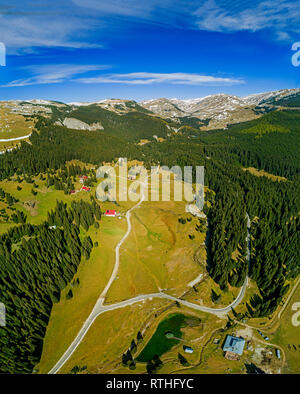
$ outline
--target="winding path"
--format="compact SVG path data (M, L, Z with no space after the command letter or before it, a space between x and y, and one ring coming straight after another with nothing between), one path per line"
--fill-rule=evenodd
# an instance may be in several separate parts
M138 203L126 212L126 218L128 226L127 232L126 233L121 240L120 240L115 249L115 263L113 271L111 276L105 288L100 296L98 301L102 300L102 304L103 303L106 295L113 282L116 278L118 272L120 260L120 248L129 235L131 231L131 226L130 217L133 210L137 208L141 205L145 198L144 190L142 188L142 197Z
M126 216L128 227L127 231L116 247L116 255L114 268L111 276L105 288L96 303L91 313L85 322L77 335L71 344L59 360L49 372L49 374L56 374L68 360L82 341L93 323L98 316L105 312L129 306L139 302L156 298L164 299L177 302L190 308L200 311L217 315L223 315L229 312L241 302L245 294L248 282L248 277L247 275L242 287L236 299L229 305L223 308L211 308L196 304L167 294L162 292L143 295L139 295L133 298L109 305L104 305L105 297L114 280L116 278L119 266L119 254L120 248L131 232L131 225L130 218L132 211L141 205L145 198L144 189L141 187L142 195L140 200L137 204L127 211ZM246 258L250 265L250 219L247 213L247 254Z
M29 135L18 137L7 139L0 139L0 142L11 142L25 139L30 137L32 133L29 134Z

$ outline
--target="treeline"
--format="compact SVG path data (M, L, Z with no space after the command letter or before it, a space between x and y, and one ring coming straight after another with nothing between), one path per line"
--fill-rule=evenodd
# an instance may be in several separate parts
M17 223L22 223L22 224L26 223L27 217L24 212L18 210L14 207L11 206L18 202L18 199L17 199L9 193L5 192L1 187L0 190L0 200L8 205L10 210L14 212L9 216L6 209L1 207L0 212L0 217L1 221L7 222L10 220L14 223L19 224Z
M19 201L9 193L4 191L1 187L0 189L0 201L6 202L9 206L10 206Z
M78 227L81 226L88 232L89 227L95 223L95 218L100 221L101 217L101 211L100 206L96 203L95 199L91 195L92 202L90 203L83 201L71 201L71 208L68 208L66 204L62 202L57 202L57 205L54 211L50 211L48 214L48 218L47 220L50 226L63 226L65 220L72 222L74 221Z
M75 159L88 163L100 165L104 162L108 162L119 157L126 157L129 159L142 157L141 151L133 144L116 137L111 136L99 131L76 131L54 125L46 120L41 119L36 126L40 132L33 132L30 138L31 145L23 141L20 148L12 151L0 156L0 180L7 179L15 174L19 175L24 174L28 176L33 176L42 173L46 173L48 169L58 170L64 166L66 162Z
M72 279L77 270L83 254L88 259L93 245L90 237L80 240L80 225L89 226L99 218L100 207L94 202L90 204L86 203L68 208L63 202L58 202L56 209L49 213L47 221L40 225L36 226L28 224L13 227L6 233L0 236L0 287L1 301L6 305L6 327L2 327L0 331L0 373L30 373L40 358L43 340L53 304L59 301L61 292ZM79 224L76 218L79 210L85 212L80 217Z

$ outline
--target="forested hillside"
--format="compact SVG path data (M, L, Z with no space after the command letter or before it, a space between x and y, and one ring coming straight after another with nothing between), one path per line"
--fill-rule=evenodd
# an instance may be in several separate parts
M265 100L265 103L270 104L277 106L290 107L300 107L300 94L298 91L297 93L291 94L286 97L285 97L278 99L273 99Z
M202 133L199 138L202 143L205 144L205 150L208 156L214 157L220 160L247 167L251 166L282 176L292 179L299 173L300 129L300 111L276 111L268 114L257 120L237 125L231 126L228 130L224 130L209 132L205 135Z
M1 301L5 304L7 313L6 326L0 329L0 373L29 373L39 360L42 349L43 340L53 304L59 301L61 291L72 279L83 256L88 260L93 244L89 237L82 239L80 235L80 225L87 230L101 215L99 206L95 201L91 204L87 203L72 204L72 208L67 209L66 204L58 202L55 210L49 213L48 220L39 226L35 226L28 224L14 227L0 237L0 285Z
M34 132L30 139L32 145L25 143L21 143L21 148L0 156L0 169L1 167L0 179L4 179L16 173L37 174L41 172L45 172L48 168L55 169L61 168L65 162L74 159L79 159L85 162L89 162L97 164L110 160L116 157L135 157L140 155L140 151L135 146L128 142L99 131L77 131L54 125L41 119L36 126L40 133Z
M124 138L127 140L131 141L148 138L153 138L154 134L164 138L170 130L167 124L163 119L151 115L151 112L140 106L135 103L135 111L122 114L119 114L113 111L102 108L95 104L88 105L75 108L71 107L62 108L52 107L52 121L63 121L65 117L74 118L84 122L90 125L94 123L101 122L105 132L109 135ZM130 108L129 102L125 104Z

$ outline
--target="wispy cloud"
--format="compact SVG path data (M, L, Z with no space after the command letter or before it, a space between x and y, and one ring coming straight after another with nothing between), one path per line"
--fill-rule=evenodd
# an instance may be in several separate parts
M78 82L90 84L100 83L123 84L146 85L157 83L164 83L186 85L232 85L245 83L242 79L224 78L205 75L185 73L160 73L138 72L133 73L121 74L110 74L94 77L90 77L77 79Z
M10 54L21 54L30 52L30 48L51 48L55 47L76 48L80 48L101 47L101 43L91 40L91 31L101 26L100 20L95 20L92 13L88 14L84 13L69 0L62 2L58 0L34 2L32 1L10 0L10 4L1 6L0 9L0 40L5 43Z
M72 78L80 74L86 73L91 71L107 69L111 67L107 65L80 65L60 64L55 65L38 65L27 67L22 68L31 74L29 77L12 81L0 87L17 87L33 85L48 84L53 84L60 83L72 80Z
M92 9L98 13L114 15L122 15L129 16L144 17L149 16L151 12L158 6L163 2L160 0L149 0L145 1L137 0L126 0L128 1L118 0L103 1L93 0L72 0L75 5L88 9ZM165 0L165 3L171 4L170 0Z
M253 32L264 29L271 29L275 37L281 39L285 39L289 36L288 32L299 32L300 14L300 0L245 0L241 1L233 0L188 0L184 1L180 0L148 0L143 2L140 0L111 0L107 2L95 0L72 0L74 4L87 10L92 10L97 15L115 15L119 16L140 18L149 22L175 26L181 28L198 28L204 30L222 32L227 32L247 30Z
M203 30L223 32L232 32L246 30L253 32L264 29L272 29L276 38L281 39L285 39L289 38L288 32L299 32L300 12L300 0L277 0L255 1L247 4L247 1L242 3L231 2L225 7L224 1L207 0L204 4L199 7L193 14L196 18L196 25Z
M107 38L107 32L125 24L130 24L133 20L185 29L197 29L221 32L227 32L247 30L252 32L264 29L269 29L277 39L287 39L294 33L299 33L300 11L300 0L201 0L149 0L145 1L137 0L112 0L108 1L100 0L61 0L26 2L19 0L10 0L9 4L0 7L0 40L6 44L10 53L28 53L30 48L39 47L47 48L56 47L79 48L101 47L103 44L99 38L104 31Z

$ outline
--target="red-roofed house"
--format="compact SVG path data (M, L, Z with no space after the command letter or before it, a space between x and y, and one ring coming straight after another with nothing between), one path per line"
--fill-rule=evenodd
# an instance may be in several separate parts
M105 215L106 216L115 217L116 215L116 211L114 210L106 210Z
M81 189L81 190L86 191L90 191L91 189L89 187L83 186Z

